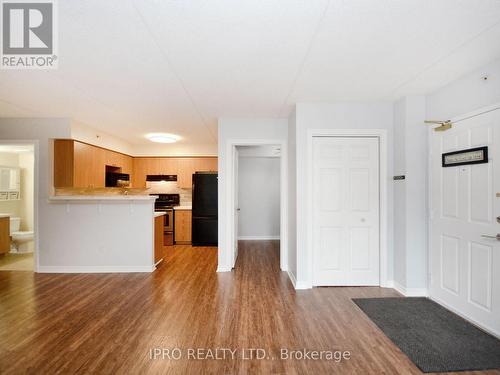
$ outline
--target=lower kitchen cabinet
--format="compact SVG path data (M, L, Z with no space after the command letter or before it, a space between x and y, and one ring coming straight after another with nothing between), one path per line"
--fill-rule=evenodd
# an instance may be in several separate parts
M174 234L176 244L190 244L191 242L192 214L192 210L174 210Z
M8 253L10 250L10 218L8 217L0 217L0 254Z
M166 249L164 245L164 225L165 215L156 217L155 216L154 231L154 261L156 265L165 258L166 254Z

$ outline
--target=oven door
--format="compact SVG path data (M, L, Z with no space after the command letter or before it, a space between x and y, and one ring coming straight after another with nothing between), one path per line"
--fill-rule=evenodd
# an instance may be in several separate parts
M172 209L168 209L166 210L165 221L165 229L164 227L165 232L173 232L174 228L174 222L173 211Z
M166 246L170 246L174 245L174 220L173 211L172 209L168 209L166 210L166 214L164 217L164 245Z

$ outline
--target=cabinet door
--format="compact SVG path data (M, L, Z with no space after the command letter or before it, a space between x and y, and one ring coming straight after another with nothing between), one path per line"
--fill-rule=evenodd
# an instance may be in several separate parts
M105 150L93 146L78 142L74 142L74 187L92 187L96 188L105 186Z
M72 140L65 140L61 139L59 140L54 140L54 185L56 188L73 187L75 182L74 179L74 152L75 142Z
M177 183L179 188L187 189L192 188L192 175L195 170L195 162L193 158L179 158L178 161Z
M92 168L93 172L91 176L92 180L92 185L95 187L105 187L106 155L106 150L96 147L92 147Z
M116 152L109 150L104 150L105 156L105 162L106 166L111 166L121 168L121 173L132 174L132 168L133 170L132 161L132 157Z
M0 254L8 253L10 250L10 218L8 217L2 217L4 218L0 218Z
M217 171L217 158L211 158L205 157L207 158L195 158L194 161L194 171L197 172L208 172Z
M92 187L94 182L93 177L93 170L92 172L93 164L93 157L92 146L78 142L74 142L74 175L73 186L81 188Z
M134 158L133 161L132 185L135 188L144 188L146 185L146 173L147 175L146 159L144 158Z
M176 158L159 158L159 165L160 173L158 174L171 175L176 175L178 172L178 159Z
M175 210L175 229L174 227L175 234L175 239L176 243L191 243L191 231L192 225L191 221L192 217L192 213L191 210Z

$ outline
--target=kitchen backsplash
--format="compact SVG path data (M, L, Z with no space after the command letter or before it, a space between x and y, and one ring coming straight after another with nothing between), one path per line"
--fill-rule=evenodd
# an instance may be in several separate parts
M180 194L180 206L191 206L192 202L192 189L182 189L177 186L177 182L173 181L166 182L165 180L160 182L147 182L147 186L151 189L147 192L150 194Z

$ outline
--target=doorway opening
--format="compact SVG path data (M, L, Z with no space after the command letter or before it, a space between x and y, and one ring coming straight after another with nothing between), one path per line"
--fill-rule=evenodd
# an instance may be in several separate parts
M281 149L279 145L257 145L255 146L236 146L235 181L235 218L236 256L243 241L259 241L263 251L279 248L280 232L280 163Z
M286 215L287 199L287 181L286 177L287 167L285 142L263 141L248 141L231 143L229 151L231 156L228 171L229 191L227 196L229 221L230 225L228 235L229 264L233 269L237 262L239 245L245 241L245 247L257 245L263 249L279 250L279 269L287 272L287 253L286 249L287 231L287 219ZM256 241L267 241L261 247Z
M35 145L31 143L18 142L8 143L2 141L0 145L0 271L36 271L36 240L35 190Z

